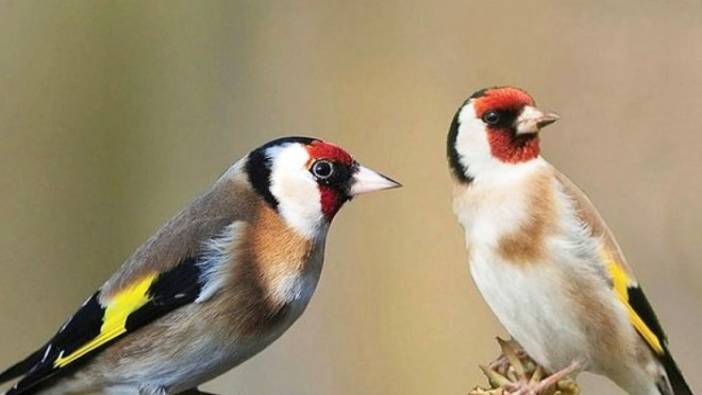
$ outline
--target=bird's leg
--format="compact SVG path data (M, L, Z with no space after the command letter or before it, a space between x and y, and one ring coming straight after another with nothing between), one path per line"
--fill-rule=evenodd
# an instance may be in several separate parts
M538 395L543 393L547 393L546 390L552 387L555 387L558 382L564 379L572 373L580 369L582 364L578 361L574 361L567 367L541 380L541 374L536 374L529 381L523 380L508 384L505 389L507 389L511 395Z
M190 389L180 393L177 395L218 395L216 394L210 393L202 391L195 387L195 388Z
M577 361L573 361L570 365L563 369L557 372L552 374L546 378L542 380L535 386L534 390L537 394L545 389L555 385L560 381L575 372L581 368L581 363Z

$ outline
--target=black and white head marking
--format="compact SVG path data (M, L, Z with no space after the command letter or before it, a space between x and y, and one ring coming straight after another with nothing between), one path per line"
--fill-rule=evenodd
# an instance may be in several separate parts
M276 210L280 202L271 191L271 177L273 160L270 149L290 144L296 143L304 145L310 144L315 139L307 137L286 137L271 141L260 147L250 153L246 162L245 170L254 189Z

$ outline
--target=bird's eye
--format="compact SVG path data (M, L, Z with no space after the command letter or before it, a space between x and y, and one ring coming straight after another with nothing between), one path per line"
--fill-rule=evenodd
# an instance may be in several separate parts
M313 165L311 169L313 175L320 179L326 179L332 176L334 172L334 165L330 162L326 160L317 160Z
M497 112L493 111L488 111L490 112L485 113L482 118L484 122L490 125L496 125L500 120L500 116Z

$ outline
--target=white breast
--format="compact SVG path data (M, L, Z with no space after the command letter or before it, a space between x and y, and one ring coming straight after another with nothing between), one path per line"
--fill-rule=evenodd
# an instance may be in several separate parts
M531 172L537 171L546 163L542 161L531 168L527 168L507 182L475 182L455 196L454 209L465 230L465 236L468 249L471 275L483 297L501 322L514 338L518 340L530 356L550 370L556 370L567 366L576 359L587 359L589 354L585 328L580 317L574 311L564 280L565 273L583 263L577 248L560 248L574 243L555 236L547 239L547 256L560 262L508 262L497 252L500 239L514 232L523 222L529 220L527 184L520 180L528 180Z
M527 267L521 267L502 261L492 254L477 250L470 261L470 270L474 281L480 292L499 320L512 336L517 339L531 357L551 371L557 370L567 366L576 359L587 359L589 352L585 334L580 321L569 304L568 295L565 295L557 268L538 265Z

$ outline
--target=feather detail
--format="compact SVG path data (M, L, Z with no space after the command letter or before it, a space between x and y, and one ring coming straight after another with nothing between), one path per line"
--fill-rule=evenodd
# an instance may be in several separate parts
M617 297L622 303L626 307L630 321L636 330L656 354L660 356L664 353L664 347L663 342L665 339L656 334L642 318L630 302L630 290L638 287L632 284L629 277L622 267L607 254L603 252L604 256L603 259L606 263L607 268L612 280L613 289ZM650 325L656 327L660 327L656 321Z
M8 381L25 374L34 366L41 361L42 357L47 352L47 347L43 347L32 354L23 360L18 362L4 371L0 373L0 383Z
M14 395L33 393L49 383L52 379L64 376L92 358L119 339L176 309L195 300L200 293L200 272L196 259L188 258L164 273L152 273L136 280L101 302L102 291L97 292L85 302L50 341L44 349L42 359L34 365L23 379L7 394Z
M70 354L65 356L61 353L58 358L54 361L54 366L58 368L64 367L127 332L127 320L129 316L144 305L149 301L149 297L147 293L151 285L156 278L156 274L151 274L127 288L114 295L106 307L100 332L98 336Z
M627 264L622 252L611 231L588 197L571 181L563 174L554 169L554 174L562 186L564 192L572 201L579 219L590 231L593 237L599 238L601 242L599 254L602 262L612 283L613 290L617 298L626 308L629 320L639 334L653 351L659 356L664 353L665 341L665 336L657 319L650 308L651 313L639 311L633 302L631 296L633 290L639 290L642 296L631 269Z
M245 221L235 221L223 230L220 235L209 240L205 243L203 256L199 265L202 271L201 280L204 285L202 291L195 302L202 303L211 298L219 289L223 287L228 280L231 274L231 268L227 265L236 259L235 255L237 249L246 233L248 225Z

